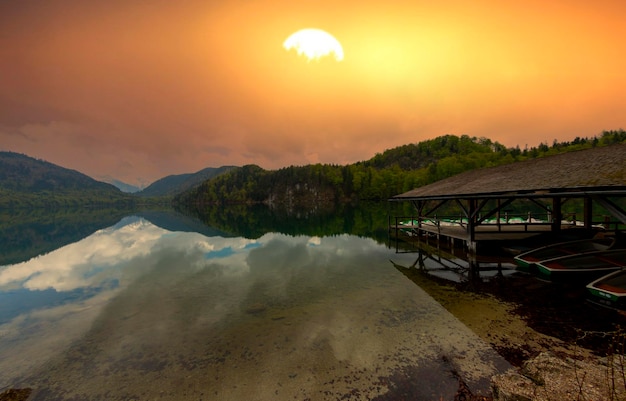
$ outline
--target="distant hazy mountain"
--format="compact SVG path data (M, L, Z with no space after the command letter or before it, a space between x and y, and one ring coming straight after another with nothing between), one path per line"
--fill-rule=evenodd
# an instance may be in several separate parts
M206 168L195 173L182 174L178 175L170 175L156 181L141 191L136 194L144 197L159 196L174 195L190 189L199 184L205 181L220 175L235 168L234 166L224 166L217 168Z
M142 188L137 186L125 183L116 179L111 179L106 181L110 183L119 189L123 192L128 193L134 193L138 192L142 190Z
M46 207L67 205L108 204L119 202L127 202L131 197L123 193L113 185L99 181L77 171L58 166L52 163L30 157L22 154L11 152L0 152L0 207Z

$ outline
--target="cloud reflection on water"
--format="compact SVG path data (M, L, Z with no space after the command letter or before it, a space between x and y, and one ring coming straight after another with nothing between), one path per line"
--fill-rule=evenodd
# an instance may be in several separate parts
M15 377L59 353L87 331L105 306L118 294L130 286L135 280L148 273L157 265L160 254L169 253L175 250L188 258L182 262L187 267L202 268L204 262L200 256L211 252L218 253L227 248L231 259L235 260L238 253L246 252L255 241L237 238L206 237L196 233L168 232L140 218L130 217L111 227L100 230L81 240L48 253L14 265L0 266L0 294L5 305L0 312L0 343L0 388L8 377Z
M440 350L455 350L459 341L470 341L466 328L447 315L441 307L389 265L390 250L370 239L346 235L327 237L291 236L270 232L257 239L208 237L196 233L170 232L134 217L46 255L15 265L0 267L0 292L53 289L69 296L64 303L25 310L0 327L0 388L22 378L35 387L44 388L50 383L57 383L58 399L87 393L96 398L113 386L121 398L132 395L142 398L155 398L159 386L180 395L177 389L187 388L190 400L209 390L226 399L243 399L253 387L258 399L292 399L299 391L314 395L323 390L343 394L353 384L327 385L341 372L359 371L365 386L396 365L436 363ZM444 328L448 344L433 346L440 337L439 328ZM291 382L293 388L276 398L274 391ZM71 297L73 291L91 289L89 297Z
M255 241L236 238L205 237L196 233L172 233L156 226L143 219L133 218L130 222L127 217L125 223L101 230L77 242L18 264L0 267L0 291L23 288L31 290L40 290L53 289L60 292L68 292L79 288L98 287L108 281L113 280L126 284L145 272L149 266L138 261L156 250L163 248L176 248L191 252L198 250L214 257L226 257L244 249Z

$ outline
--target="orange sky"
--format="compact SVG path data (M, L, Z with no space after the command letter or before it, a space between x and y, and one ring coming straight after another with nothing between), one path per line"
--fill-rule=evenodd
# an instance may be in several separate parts
M367 159L386 149L447 134L487 137L508 146L529 145L595 135L606 129L626 128L626 2L605 0L535 1L347 1L239 0L235 1L77 0L22 0L0 2L0 150L16 151L86 173L95 178L111 176L133 184L151 182L166 175L194 172L202 168L255 163L266 169L320 162L344 164ZM282 49L282 43L292 32L309 27L325 29L343 44L345 59L339 63L330 57L314 63Z

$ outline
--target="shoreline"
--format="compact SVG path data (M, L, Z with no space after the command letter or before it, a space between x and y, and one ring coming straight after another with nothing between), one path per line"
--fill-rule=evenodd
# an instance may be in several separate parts
M513 371L492 377L492 400L521 399L543 400L558 399L575 399L582 394L589 399L601 399L609 392L621 393L622 389L611 388L607 383L607 375L612 374L615 378L623 373L623 356L615 354L613 333L620 333L619 327L626 327L626 319L615 311L593 306L585 301L580 288L554 285L520 273L494 278L487 282L473 283L453 283L414 268L402 268L395 266L407 277L425 291L477 335L485 341L514 367ZM486 399L473 397L467 399L476 400ZM618 339L623 343L624 333Z

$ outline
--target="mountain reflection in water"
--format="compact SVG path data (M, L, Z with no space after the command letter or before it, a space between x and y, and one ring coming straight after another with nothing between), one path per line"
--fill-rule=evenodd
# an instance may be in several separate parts
M79 241L21 263L0 267L0 299L12 308L0 308L0 387L32 387L34 400L95 399L208 399L215 400L372 399L387 400L408 397L418 400L453 400L460 378L476 392L487 393L490 376L510 367L485 343L389 263L390 259L409 265L415 255L400 255L371 239L346 234L324 237L268 233L256 239L204 235L193 232L168 231L138 217L128 217Z

